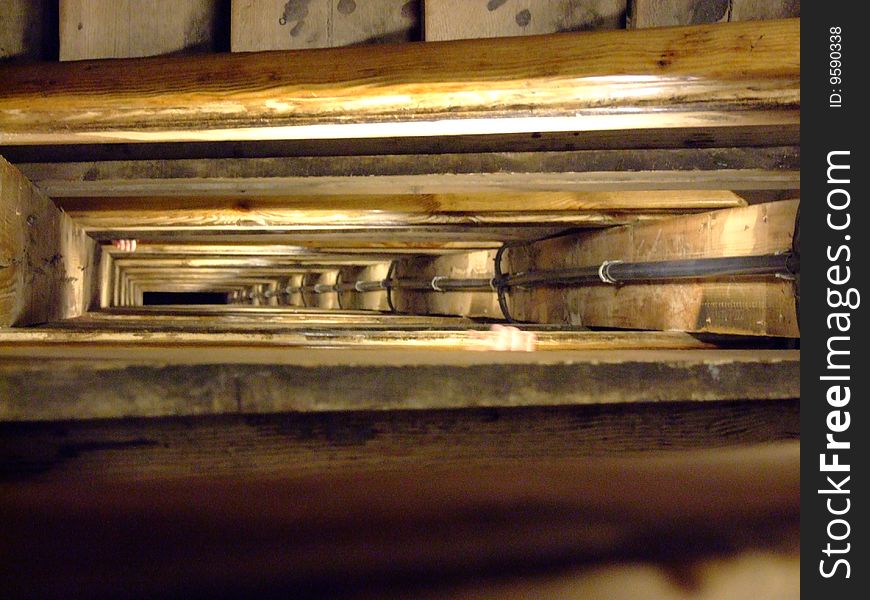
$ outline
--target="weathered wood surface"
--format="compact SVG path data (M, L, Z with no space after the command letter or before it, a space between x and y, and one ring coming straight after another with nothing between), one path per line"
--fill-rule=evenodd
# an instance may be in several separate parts
M49 0L0 0L0 62L7 60L57 60L57 2Z
M422 0L321 0L314 2L307 0L232 0L232 52L241 52L335 47L363 44L420 41Z
M577 325L799 337L793 281L768 278L723 278L713 281L635 283L615 286L604 284L560 289L543 287L511 290L508 297L511 314L518 320L547 323L572 323ZM605 260L642 261L671 260L703 257L756 255L789 251L791 246L799 200L756 205L681 217L644 224L556 238L510 249L505 254L505 273L600 265Z
M204 244L212 243L221 245L234 244L265 243L269 245L295 245L321 250L336 248L342 250L355 246L364 254L379 255L383 249L390 248L401 253L415 254L411 249L420 247L440 250L462 248L476 249L499 247L501 242L512 240L526 241L548 237L573 229L565 225L529 225L517 228L506 224L495 226L471 226L455 224L451 225L392 227L373 227L345 229L257 229L249 231L241 228L223 228L216 230L199 230L187 232L152 230L147 233L146 241L159 244L187 243ZM106 230L94 233L94 238L104 242L114 239L127 237L130 232Z
M715 23L800 17L800 0L632 0L628 26L635 28L678 26L707 23Z
M6 327L32 324L79 315L93 303L98 292L99 274L99 247L14 167L0 157L0 326Z
M707 403L675 403L667 406L647 404L553 407L469 409L460 411L401 411L378 413L332 413L86 421L64 422L0 423L0 478L7 480L56 481L66 478L116 478L148 480L170 477L208 478L218 476L326 474L350 467L391 471L409 466L421 468L468 464L500 465L513 459L563 459L697 448L708 448L799 439L799 408L797 400Z
M574 564L590 558L645 559L692 564L692 556L721 553L722 548L769 548L783 538L783 529L793 532L799 519L800 449L797 442L657 453L635 456L504 460L500 465L411 466L389 473L354 468L301 477L175 478L139 482L115 478L64 479L41 484L14 482L0 489L0 510L8 517L0 551L9 558L12 588L55 598L86 583L88 593L116 596L135 591L149 597L175 589L182 595L213 595L239 589L254 597L264 590L286 589L288 597L314 589L327 598L350 586L371 593L373 582L415 582L414 597L420 597L420 574L429 573L433 582L462 574L479 583L481 573L494 568L515 574L553 564ZM753 581L753 590L767 590L770 581ZM751 552L748 562L757 565L769 564ZM179 563L185 564L183 579L178 576Z
M385 137L555 131L624 130L638 128L758 126L771 130L798 123L800 94L799 19L635 31L596 32L423 44L382 45L377 48L327 49L304 55L292 52L247 53L0 67L0 144L12 144Z
M26 328L0 330L0 347L5 351L15 347L43 347L113 345L167 346L172 345L198 347L244 346L251 347L293 346L347 348L380 347L438 349L486 349L488 344L469 327L463 329L443 330L432 329L407 331L379 331L363 329L285 332L278 331L266 335L254 333L186 331L182 332L132 331L117 328L117 323L104 323L103 329L89 330L81 328L75 321L55 324L52 328ZM642 332L560 331L538 330L536 351L570 350L713 349L715 345L681 332ZM474 330L486 329L486 325L473 325ZM313 309L306 309L299 314L312 314ZM401 325L403 317L392 321ZM365 312L356 312L356 316L366 316ZM172 312L177 307L167 307L167 311Z
M41 349L22 346L10 351L0 363L0 419L17 421L186 415L365 410L425 409L690 401L799 398L799 352L784 350L674 350L556 351L539 353L393 349L233 348L227 351L178 347L149 348L134 345L111 345L101 354L98 347L80 349L65 347Z
M0 153L14 164L40 162L83 162L236 158L262 158L277 157L418 154L507 152L543 152L589 150L686 148L720 148L754 146L786 146L800 144L799 122L772 129L761 126L732 126L680 127L664 129L639 128L627 130L574 132L536 132L516 134L500 134L366 138L356 139L351 143L346 139L312 139L229 142L149 143L112 143L44 145L30 146L0 144Z
M555 224L597 226L660 218L674 212L686 212L745 205L745 201L733 192L720 190L675 190L635 192L565 192L401 195L395 196L355 196L211 197L178 197L61 198L58 205L92 236L102 231L123 233L132 238L147 237L152 231L224 231L240 228L251 230L288 229L343 229L365 227L463 225L509 225L514 226Z
M516 152L461 154L276 158L85 162L81 163L23 163L17 167L45 193L53 197L188 196L252 196L252 202L262 196L317 195L342 196L361 195L389 197L396 195L493 193L498 192L606 192L670 190L723 190L800 189L800 150L797 146L762 148L662 149L522 153Z
M228 16L222 14L222 3L218 0L150 0L146 2L130 0L59 0L60 61L72 61L95 59L143 57L168 54L217 52L227 45L220 37L226 32L222 24Z
M623 29L625 21L627 0L572 0L568 2L553 2L549 0L491 0L487 2L469 2L465 0L426 0L424 34L427 41L504 37L607 29Z
M505 191L496 193L372 195L329 195L329 197L305 195L231 196L191 196L103 197L55 196L57 205L80 220L86 219L92 212L98 215L108 211L133 211L144 216L179 210L199 210L211 212L224 210L253 211L261 208L303 211L329 210L344 211L380 210L401 213L451 213L552 212L556 213L589 211L640 212L708 210L746 205L746 201L737 193L724 190L700 190L568 192L517 192Z

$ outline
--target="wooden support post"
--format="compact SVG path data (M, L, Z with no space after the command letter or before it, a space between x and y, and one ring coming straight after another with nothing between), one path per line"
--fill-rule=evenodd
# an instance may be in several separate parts
M14 167L0 157L0 327L27 325L78 316L100 301L96 297L98 292L100 247L80 229Z
M292 51L231 54L0 67L0 144L30 144L356 138L646 129L705 128L753 126L768 132L798 124L800 96L799 19L635 31L612 31L450 42L442 44L400 44L369 48L336 48L302 56Z

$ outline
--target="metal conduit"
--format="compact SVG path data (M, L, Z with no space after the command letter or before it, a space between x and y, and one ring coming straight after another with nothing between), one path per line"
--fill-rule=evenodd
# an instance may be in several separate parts
M569 269L534 271L525 273L505 274L500 277L488 278L454 278L437 276L430 279L397 279L389 278L381 280L348 282L334 285L319 284L311 286L287 287L283 293L308 292L319 293L342 292L370 292L382 290L401 289L424 291L497 291L501 289L515 287L568 286L596 284L608 284L615 285L642 282L741 276L777 276L791 278L799 274L799 259L793 252L785 252L777 254L645 262L604 261L601 265Z

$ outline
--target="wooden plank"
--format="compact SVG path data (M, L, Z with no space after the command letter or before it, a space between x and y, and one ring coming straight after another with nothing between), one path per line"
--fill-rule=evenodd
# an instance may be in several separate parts
M683 190L799 189L800 147L583 151L565 152L413 155L145 161L113 161L93 163L31 163L18 165L22 172L51 197L226 196L243 199L250 195L255 203L261 196L314 195L327 196L376 195L385 199L384 208L390 208L394 195L542 192L603 192Z
M71 61L94 59L142 57L171 54L216 52L226 45L219 37L221 33L221 19L226 19L219 0L153 0L146 2L127 0L60 0L60 61Z
M56 3L49 0L0 0L0 61L9 60L56 60L57 56L57 8Z
M546 323L568 323L596 326L799 337L792 281L769 277L752 279L725 278L710 282L659 282L614 286L605 284L561 289L543 287L511 290L508 296L509 306L515 319ZM743 256L789 251L791 247L798 201L783 201L675 218L656 222L558 238L508 250L505 255L505 273L599 265L605 260L646 261L725 256Z
M397 311L413 314L435 314L504 319L494 291L446 292L399 289L393 292L394 301ZM480 251L478 252L445 255L441 257L426 257L403 259L396 262L395 277L401 279L431 279L437 276L457 278L490 279L494 276L494 263L495 251Z
M314 230L333 232L371 228L381 229L400 228L412 230L416 228L436 229L442 226L508 226L516 228L531 226L579 227L620 225L669 217L669 212L612 212L596 210L574 211L496 211L484 213L406 213L365 210L354 211L340 210L301 210L274 208L254 208L245 210L231 209L208 211L200 209L180 209L167 212L126 210L76 211L69 215L87 232L97 239L146 238L157 235L182 238L202 232L213 233L230 233L241 230L248 233L263 232L291 233L295 231L308 232Z
M377 43L418 41L420 37L420 0L367 0L361 3L350 0L326 0L312 3L308 0L232 0L232 52L241 52L333 47Z
M59 210L16 169L0 156L0 327L18 326L77 316L94 304L99 282L99 246Z
M396 227L375 227L331 230L326 228L249 230L238 228L211 230L197 230L189 232L151 230L144 239L147 243L168 244L180 243L209 244L265 243L269 245L293 245L319 249L346 248L356 246L363 255L378 254L389 247L394 252L414 254L413 248L422 247L437 250L436 254L441 254L444 249L468 248L472 249L499 247L501 242L512 240L524 241L549 237L573 229L565 225L529 225L518 228L506 224L495 226L471 226L455 224L451 225ZM129 232L104 230L94 234L94 238L104 242L114 239L128 237ZM349 262L336 259L324 259L321 264ZM362 262L366 259L353 259Z
M676 26L707 23L716 23L800 17L800 0L634 0L631 4L629 26L633 28L642 28Z
M488 346L475 332L481 329L486 329L486 325L474 325L474 329L433 330L369 330L361 328L357 330L299 331L277 331L268 335L241 332L155 331L132 331L117 328L117 322L104 324L103 329L87 330L78 327L79 322L63 322L50 328L24 328L0 330L0 346L5 351L19 347L52 347L124 345L156 346L223 347L245 346L250 347L294 346L344 348L363 348L484 349ZM536 351L579 350L662 349L714 349L715 345L682 332L558 331L536 331ZM387 322L399 324L407 320L400 316ZM167 312L178 312L178 307L167 307ZM371 315L356 313L367 318Z
M302 264L327 260L339 263L345 259L359 264L368 260L389 260L397 255L408 254L443 254L457 251L496 248L502 244L495 242L452 241L440 242L415 241L402 244L385 241L378 242L350 241L342 244L333 242L302 243L295 245L266 243L264 239L255 237L248 242L218 243L190 242L160 243L146 242L138 244L136 254L140 256L149 256L164 255L168 258L185 258L195 256L208 256L212 254L219 256L256 256L281 254L294 257ZM110 253L114 252L114 248L108 247Z
M714 598L729 590L745 591L746 578L723 566L722 549L746 549L752 588L758 592L794 590L794 581L766 580L771 562L758 552L790 539L787 574L791 578L796 568L800 451L797 441L739 447L650 453L640 456L571 458L543 460L506 459L498 465L408 466L394 471L351 469L300 477L182 478L142 481L103 477L6 484L0 490L0 507L9 522L0 549L10 559L12 595L62 596L85 580L94 595L117 597L132 588L148 597L167 593L210 595L231 589L246 597L280 589L289 597L313 593L318 597L355 594L389 598L412 582L411 597L433 597L420 581L442 582L450 575L444 594L464 592L458 581L480 585L481 573L540 574L553 565L589 565L590 557L607 556L630 569L640 556L655 562L662 575L680 563L699 576L694 589L709 591L708 569L694 570L704 556L717 577ZM645 600L660 586L650 585L648 568L628 581L645 585L641 593L627 595ZM672 581L677 594L664 599L687 597L683 578ZM186 564L184 582L178 583L179 562ZM624 581L611 578L605 592ZM229 463L235 448L223 450ZM491 597L515 597L498 592Z
M313 196L309 195L233 196L129 196L107 197L55 196L55 203L66 212L82 216L89 211L95 212L125 210L142 212L199 209L210 211L234 209L240 211L261 208L276 208L292 210L342 210L357 211L371 208L407 213L480 213L513 211L552 212L595 210L608 211L638 211L642 212L708 210L746 205L746 199L731 190L663 190L580 192L515 192L507 191L495 193L374 195L345 195Z
M0 144L0 153L14 164L40 162L96 162L120 160L158 160L324 156L463 153L508 152L542 152L588 150L739 147L750 146L786 146L800 144L799 122L772 130L762 126L723 126L590 131L584 132L582 136L574 132L538 132L514 134L458 135L449 137L417 136L355 139L352 144L346 139L312 139L229 142L151 143L107 143L80 145L65 145L13 146Z
M368 468L388 471L407 466L439 468L467 464L496 466L510 459L567 459L594 456L615 456L641 452L711 448L799 439L799 408L797 399L699 404L692 403L473 409L458 411L406 411L367 413L331 413L85 421L67 422L61 428L55 422L0 423L0 463L5 480L54 481L100 477L147 480L169 477L236 477L248 475L325 475L346 468ZM226 448L234 449L230 460Z
M0 92L0 144L251 140L307 138L355 138L535 132L756 126L772 130L799 122L800 82L799 19L635 31L612 31L423 44L382 45L377 48L336 48L302 56L291 51L121 60L111 62L0 66L0 77L7 83Z
M549 0L491 0L487 2L469 2L465 0L425 0L425 40L433 41L518 36L564 32L624 28L627 0L577 0L556 3Z
M690 401L790 399L799 397L799 352L787 350L602 350L535 352L482 352L453 350L294 348L233 348L222 351L209 348L118 346L79 348L78 358L72 358L75 348L15 348L10 357L0 361L0 420L17 421L216 414L460 408Z

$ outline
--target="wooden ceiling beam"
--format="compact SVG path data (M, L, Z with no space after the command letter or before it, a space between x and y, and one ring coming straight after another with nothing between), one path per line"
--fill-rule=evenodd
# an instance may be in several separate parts
M564 192L620 192L627 191L800 189L800 146L618 150L593 150L550 152L455 153L404 155L366 156L198 159L45 163L19 163L18 168L45 193L54 198L79 197L227 196L243 201L246 195L256 199L266 196L380 196L386 200L383 207L371 202L366 208L390 210L394 196L425 194L464 196L471 193Z
M26 144L387 137L556 131L620 130L650 128L761 125L773 129L798 122L800 97L800 20L787 20L628 31L591 32L483 40L328 49L316 52L297 51L148 58L0 67L0 144Z

